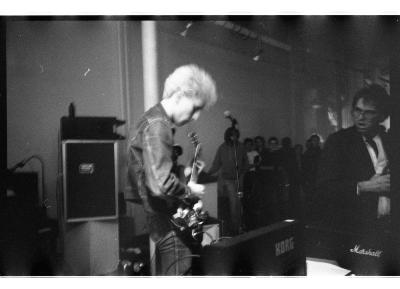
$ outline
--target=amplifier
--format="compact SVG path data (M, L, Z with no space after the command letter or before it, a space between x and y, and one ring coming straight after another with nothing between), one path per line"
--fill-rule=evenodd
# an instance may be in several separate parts
M306 226L306 246L307 256L335 260L342 267L350 270L353 274L366 276L370 275L375 276L400 275L400 236L393 232L388 231L363 233L363 234L329 228L314 226Z
M245 276L253 275L258 276L285 276L289 275L300 276L306 275L306 261L304 249L303 232L303 227L298 221L290 220L286 220L228 239L224 239L209 246L204 247L201 258L202 270L202 275L221 275L230 276L234 275Z
M61 117L61 140L72 139L97 139L101 140L106 139L123 139L124 137L116 133L116 127L117 127L125 123L125 121L119 120L114 117Z
M68 140L62 142L63 166L64 206L64 217L67 222L72 222L94 220L116 219L118 216L118 161L117 142L110 140Z

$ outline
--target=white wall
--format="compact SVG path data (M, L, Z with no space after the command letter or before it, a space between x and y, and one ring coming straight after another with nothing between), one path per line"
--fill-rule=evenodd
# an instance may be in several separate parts
M56 186L57 180L59 147L58 141L60 118L68 114L68 106L71 101L75 103L77 116L112 116L123 118L120 47L119 46L119 21L9 21L7 27L7 165L11 166L23 159L33 154L41 155L45 164L46 190L51 208L47 211L51 217L56 217ZM26 166L26 170L39 171L40 166L33 160Z

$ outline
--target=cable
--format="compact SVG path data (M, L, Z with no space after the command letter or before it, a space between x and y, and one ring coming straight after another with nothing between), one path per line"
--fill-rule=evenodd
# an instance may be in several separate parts
M211 234L205 231L200 231L202 232L198 232L192 236L195 237L197 235L203 233L201 234L206 234L211 240L210 244L213 244L211 243L215 242L215 240Z
M151 266L152 262L156 257L157 251L157 244L155 244L155 250L153 254L152 255L151 257L150 255L149 266ZM170 236L164 240L163 241L163 242L167 241L172 238L177 237L174 235L172 235Z
M184 230L185 228L185 226L182 226L176 223L173 218L170 218L171 223L174 223L172 224L181 230Z
M175 260L169 265L165 271L165 274L163 275L167 275L167 274L173 265L174 265L178 262L185 259L190 258L196 257L200 258L201 256L197 254L189 254L191 255L187 255L179 258ZM184 274L183 272L182 276Z
M223 236L219 238L218 239L213 241L211 244L212 244L224 239L230 239L234 237L228 236Z
M45 169L44 162L40 156L38 155L34 155L29 159L36 159L40 162L41 166L41 179L42 191L41 202L41 206L43 206L47 209L49 207L48 202L47 194L45 190Z

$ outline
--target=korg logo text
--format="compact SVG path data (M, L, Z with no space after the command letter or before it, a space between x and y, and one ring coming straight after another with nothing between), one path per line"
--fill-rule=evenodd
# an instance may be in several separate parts
M275 255L278 256L288 252L294 249L294 237L290 237L277 243L275 243Z
M79 173L82 174L93 174L94 172L94 164L92 163L83 163L79 165Z

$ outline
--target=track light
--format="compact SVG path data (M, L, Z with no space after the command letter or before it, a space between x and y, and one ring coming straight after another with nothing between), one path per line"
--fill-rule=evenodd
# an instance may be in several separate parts
M183 37L186 37L187 34L189 29L193 24L193 23L191 20L186 26L184 31L183 31L179 34Z

